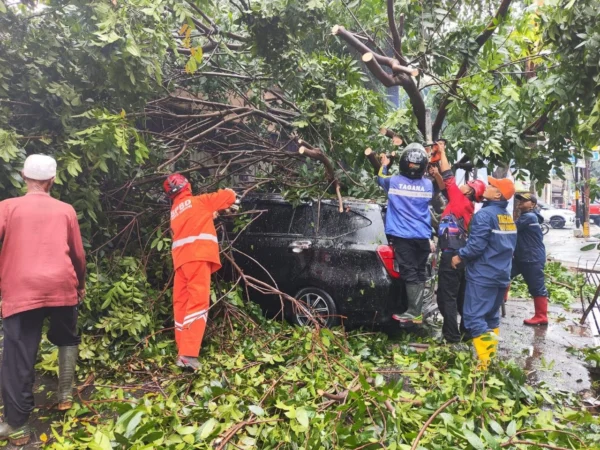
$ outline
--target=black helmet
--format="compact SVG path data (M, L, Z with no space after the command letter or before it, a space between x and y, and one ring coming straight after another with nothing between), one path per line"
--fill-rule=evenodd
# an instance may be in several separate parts
M400 157L400 173L409 178L414 179L418 179L424 176L428 163L428 157L423 145L416 143L410 143L403 151Z

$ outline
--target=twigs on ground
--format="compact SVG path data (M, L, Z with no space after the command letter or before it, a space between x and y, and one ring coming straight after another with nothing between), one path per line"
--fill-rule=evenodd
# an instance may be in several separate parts
M412 445L411 450L415 450L418 446L419 442L424 434L427 428L439 414L443 411L449 406L454 403L460 398L454 397L446 402L437 409L432 415L424 424L419 432Z

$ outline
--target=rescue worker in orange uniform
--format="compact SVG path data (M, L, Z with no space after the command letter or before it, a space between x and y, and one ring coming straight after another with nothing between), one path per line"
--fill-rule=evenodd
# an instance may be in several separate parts
M224 189L217 192L196 196L192 195L191 186L188 180L180 174L172 174L164 182L164 190L172 201L170 222L173 235L172 254L175 273L173 296L175 331L175 338L178 350L177 366L194 370L199 369L198 358L207 320L210 298L210 282L211 274L221 268L218 241L214 224L215 213L228 208L236 202L236 193L230 189Z

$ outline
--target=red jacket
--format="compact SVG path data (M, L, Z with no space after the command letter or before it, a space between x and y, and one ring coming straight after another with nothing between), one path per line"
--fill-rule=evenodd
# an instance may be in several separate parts
M214 193L195 196L189 191L184 191L174 199L171 211L171 228L173 232L173 246L172 251L174 270L186 263L194 261L204 261L212 263L212 273L221 268L219 253L219 246L213 219L214 212L227 208L235 202L236 196L235 192L229 189L224 189Z
M0 238L3 242L0 254L0 290L2 298L2 316L6 317L29 310L45 307L72 306L79 302L77 290L85 288L86 261L77 216L72 206L57 200L43 192L33 192L22 197L10 199L0 202Z
M446 171L443 176L448 198L448 202L447 206L442 214L442 218L452 214L458 219L462 218L464 222L464 227L468 230L471 219L474 213L474 205L460 190L456 183L455 178L451 171Z

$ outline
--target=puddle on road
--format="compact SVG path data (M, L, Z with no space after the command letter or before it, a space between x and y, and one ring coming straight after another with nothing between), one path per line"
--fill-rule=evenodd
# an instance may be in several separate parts
M528 327L523 325L523 319L530 317L533 313L533 304L528 300L521 300L511 299L507 304L507 315L501 319L501 335L502 341L499 347L499 355L506 360L513 360L527 372L529 381L534 385L543 382L555 389L569 391L575 393L591 392L596 386L587 366L581 359L569 352L570 347L577 349L598 346L598 340L594 338L590 329L578 324L580 316L555 305L550 306L550 324L546 327Z
M593 337L591 331L589 327L585 327L580 325L573 324L571 325L566 326L566 329L572 334L576 336L583 337L588 337L592 338Z

